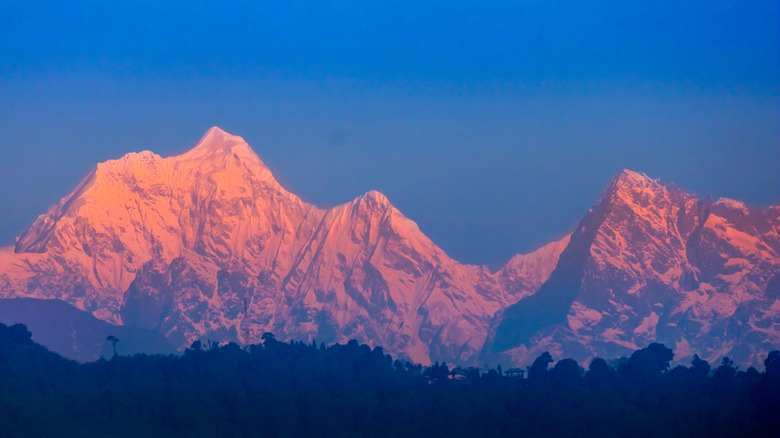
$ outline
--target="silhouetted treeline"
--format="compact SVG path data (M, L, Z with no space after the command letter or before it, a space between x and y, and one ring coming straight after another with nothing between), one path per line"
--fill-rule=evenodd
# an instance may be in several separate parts
M780 351L769 353L762 373L752 368L741 372L727 359L714 367L697 357L689 367L669 368L673 351L657 343L611 364L595 358L584 370L572 359L554 360L548 353L541 356L530 366L527 378L517 378L518 370L451 369L443 363L425 367L392 359L379 348L371 349L354 341L331 347L279 342L267 333L262 344L242 348L235 344L204 346L197 342L181 356L120 356L85 364L68 361L34 343L24 325L0 326L0 437L50 436L85 437L99 436L264 437L565 437L582 436L605 437L780 437Z

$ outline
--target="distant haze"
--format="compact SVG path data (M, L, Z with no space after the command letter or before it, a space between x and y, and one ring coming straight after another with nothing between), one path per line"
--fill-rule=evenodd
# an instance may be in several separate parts
M6 19L0 34L0 245L12 244L16 235L79 182L95 163L145 149L167 157L187 150L214 124L246 139L287 189L324 208L346 202L370 190L378 190L445 251L461 262L499 266L517 252L526 252L569 233L612 178L623 168L633 169L698 194L730 197L761 205L780 203L780 6L776 1L729 4L692 1L673 5L612 2L467 5L452 2L374 7L337 2L214 7L198 1L183 8L142 2L82 6L1 4L0 13Z

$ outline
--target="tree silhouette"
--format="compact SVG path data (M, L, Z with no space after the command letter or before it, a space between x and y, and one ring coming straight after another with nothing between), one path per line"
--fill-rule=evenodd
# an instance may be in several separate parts
M694 374L700 378L706 378L709 374L711 368L709 364L706 360L701 360L698 354L694 354L691 364L692 364L691 370Z
M625 366L622 371L626 377L635 382L644 382L651 381L658 378L661 374L667 370L674 355L672 350L661 344L655 343L651 343L647 348L641 349L634 352Z
M276 339L274 334L270 332L265 332L261 337L262 343L267 347L276 342Z
M541 380L546 377L547 373L548 365L553 362L552 356L549 352L545 351L534 361L529 370L528 376L530 380Z
M106 339L106 341L108 341L112 343L113 353L114 358L117 354L116 347L116 345L119 341L119 339L113 335L109 335Z
M566 358L557 362L552 371L554 380L558 384L566 386L570 386L578 384L582 381L579 365L574 359Z
M613 380L615 376L614 370L610 367L605 359L596 357L592 360L589 366L589 370L586 374L587 381L592 385L604 384Z

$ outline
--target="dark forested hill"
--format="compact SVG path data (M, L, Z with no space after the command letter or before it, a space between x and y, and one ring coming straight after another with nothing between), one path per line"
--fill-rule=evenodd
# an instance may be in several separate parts
M714 367L697 357L689 367L668 368L674 352L656 343L612 363L596 358L585 369L569 358L555 362L548 353L542 354L528 369L528 378L517 378L518 370L451 369L444 364L425 367L395 360L378 349L352 342L329 347L276 341L271 333L263 336L263 343L242 348L235 344L204 346L196 342L181 356L120 356L84 364L69 361L33 342L25 325L0 326L0 437L50 436L87 437L95 436L270 437L370 437L374 436L511 437L627 436L640 437L745 436L780 437L780 425L776 414L780 407L780 351L769 353L763 373L752 368L742 371L727 359Z

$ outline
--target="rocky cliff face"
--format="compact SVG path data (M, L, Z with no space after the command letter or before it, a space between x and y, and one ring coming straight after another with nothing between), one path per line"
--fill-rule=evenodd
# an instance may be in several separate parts
M327 211L306 203L280 186L264 163L241 138L212 127L192 151L167 159L146 151L98 165L71 194L50 209L17 239L16 247L0 250L0 298L24 297L61 300L111 323L137 326L157 331L179 349L198 339L257 343L264 332L274 332L278 338L341 343L353 338L418 362L443 361L473 364L484 342L491 318L498 311L533 293L549 276L568 238L528 255L515 257L505 268L493 274L485 267L462 265L447 256L379 193L371 192Z
M743 364L759 364L768 352L780 345L780 207L752 209L737 201L700 199L671 185L664 185L641 174L625 170L610 185L602 197L581 221L553 272L537 293L499 312L493 322L483 354L486 359L528 363L546 349L559 357L572 357L582 361L598 356L609 358L620 357L657 340L675 349L677 358L687 358L696 353L713 362L726 355Z

